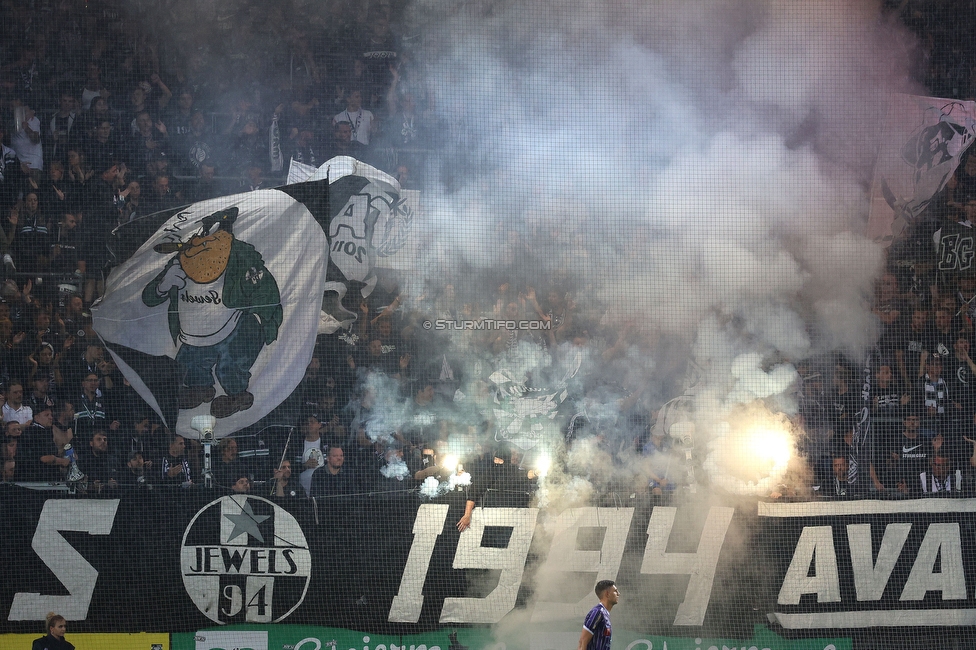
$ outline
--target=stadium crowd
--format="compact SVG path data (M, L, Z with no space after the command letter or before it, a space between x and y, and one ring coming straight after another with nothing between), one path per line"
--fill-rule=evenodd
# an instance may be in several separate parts
M393 173L407 189L423 181L429 151L450 147L460 135L434 117L433 97L403 64L406 56L393 32L397 13L389 3L337 4L331 21L300 13L287 19L278 3L220 17L229 29L245 20L264 41L249 45L264 56L249 56L243 45L209 43L192 24L201 17L135 7L127 15L100 3L5 2L2 28L6 45L0 65L0 222L0 371L3 411L3 481L63 482L71 463L64 446L75 447L91 493L201 483L201 446L168 430L122 375L92 329L88 309L100 294L105 273L115 261L106 243L112 230L141 216L203 199L280 184L290 160L316 166L336 155L351 155ZM666 338L652 339L631 326L596 337L600 316L577 306L578 287L564 277L528 282L517 270L535 268L532 249L512 232L512 268L500 270L489 288L442 283L421 296L404 297L392 272L362 302L354 330L320 337L301 386L259 424L220 441L214 462L214 482L228 491L247 492L258 483L281 498L416 489L432 478L443 485L467 469L478 485L528 496L543 470L530 444L514 442L534 424L556 428L571 467L573 446L616 467L604 479L605 487L664 496L705 477L665 424L664 408L683 393L681 384L637 385L606 378L632 376L631 367L651 358L661 377L676 377L677 356ZM840 498L875 496L971 495L976 488L976 365L970 355L976 316L976 273L939 264L942 237L965 237L976 214L976 155L970 155L931 209L892 246L873 309L883 329L872 367L870 481L848 486L850 448L861 408L860 367L844 358L793 360L800 372L796 389L799 465L770 496ZM956 42L931 30L921 38L931 64L920 74L938 88L965 73L949 69L934 45ZM537 329L429 331L424 321L532 321ZM557 416L524 424L513 417L518 401L535 395L558 405ZM934 25L920 9L910 15L918 28ZM444 459L459 454L466 458L461 467Z
M422 182L428 150L440 145L437 124L422 84L411 78L391 26L396 10L389 2L335 4L330 15L281 5L251 6L229 2L215 10L190 4L135 5L6 2L0 30L4 35L0 64L0 256L3 262L2 325L5 330L2 374L6 429L4 451L6 481L53 481L65 479L70 462L65 445L77 446L79 464L97 491L121 484L186 483L200 475L199 446L171 435L121 375L92 329L88 309L102 294L104 277L115 261L108 243L112 229L159 211L218 196L280 185L291 161L316 166L337 155L350 155L393 173L404 189ZM351 378L355 363L377 364L356 341L366 330L346 336L351 348L340 357L318 354L308 374L340 364ZM222 442L217 482L244 486L233 439ZM305 399L322 393L311 379L266 422L294 423ZM332 440L350 397L351 379L344 378L342 391L331 397L332 416L321 421ZM211 40L213 26L246 35L247 46ZM366 329L391 337L391 317ZM281 489L288 481L288 466L275 469ZM302 429L317 429L310 418L302 418Z

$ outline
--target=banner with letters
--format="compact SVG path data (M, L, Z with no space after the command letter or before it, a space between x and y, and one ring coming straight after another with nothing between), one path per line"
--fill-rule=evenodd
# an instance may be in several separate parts
M469 530L456 531L467 496L458 491L430 501L411 491L318 500L273 500L251 495L223 495L200 488L149 491L102 499L63 496L0 485L0 513L6 525L0 544L5 563L0 589L1 633L32 633L50 610L65 615L73 632L186 632L242 626L321 625L385 636L437 634L474 626L504 635L517 630L515 646L548 650L547 642L529 640L573 632L595 600L592 587L601 579L615 579L624 597L613 612L615 630L632 630L631 644L643 639L725 639L717 647L755 638L760 625L787 639L842 639L868 632L910 638L926 647L966 632L976 619L976 545L976 499L770 503L742 499L681 504L618 495L617 506L572 508L556 513L502 503L476 508ZM439 641L441 650L471 646Z
M792 549L791 553L772 557L779 586L769 619L790 630L840 628L897 627L907 625L930 627L966 626L976 624L976 605L972 593L976 580L976 550L972 543L976 510L976 499L924 499L896 501L861 501L782 504L759 503L759 513L764 532L770 543Z

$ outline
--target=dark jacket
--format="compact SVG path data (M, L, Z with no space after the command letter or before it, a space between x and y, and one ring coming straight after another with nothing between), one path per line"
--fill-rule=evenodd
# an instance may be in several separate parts
M59 639L49 634L41 638L35 640L32 645L32 650L75 650L75 646L69 642L63 639Z

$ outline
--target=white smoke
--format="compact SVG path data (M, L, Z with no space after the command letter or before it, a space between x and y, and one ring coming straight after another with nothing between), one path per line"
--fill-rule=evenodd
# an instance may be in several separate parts
M625 352L587 368L589 384L621 383L652 409L681 391L678 377L686 365L666 359L681 349L704 370L690 410L703 444L735 405L755 403L772 412L792 412L796 362L837 350L857 357L876 341L879 326L870 312L874 280L883 267L884 251L862 234L868 210L867 189L888 93L909 90L904 32L881 15L878 2L747 0L651 3L556 1L450 3L445 0L417 0L410 13L426 45L418 54L450 138L463 144L443 171L444 190L425 197L427 267L437 270L427 279L435 288L440 277L459 278L461 269L493 270L528 285L542 285L549 276L569 278L579 287L578 314L587 314L597 360L628 322L637 333ZM568 453L569 471L597 483L624 467L638 467L615 440L595 452ZM620 431L622 399L588 399L580 408ZM519 374L541 361L516 357Z
M409 416L406 403L401 399L399 390L396 380L381 373L371 372L364 377L361 388L371 409L368 417L363 424L364 431L369 439L373 442L392 442L394 438L394 433L401 429Z
M441 481L437 478L433 476L427 477L422 483L419 489L421 496L432 499L442 496L460 487L471 486L471 473L463 472L452 472L446 481Z
M655 331L691 333L712 313L727 321L745 350L796 358L827 349L862 350L876 336L865 306L883 257L879 248L858 233L867 210L864 188L884 111L884 93L905 87L903 53L893 50L876 3L829 1L794 3L769 0L697 3L482 2L467 7L430 0L416 3L413 10L428 43L426 76L440 105L451 111L470 142L466 182L454 193L429 198L427 213L441 268L505 266L512 263L504 231L521 231L533 252L554 251L543 264L578 277L610 307L614 319L634 318ZM546 241L552 227L563 230L568 242ZM547 237L532 238L531 228L541 224Z
M424 480L419 489L420 494L425 497L431 499L435 498L441 494L439 489L440 483L436 477L430 476Z
M387 464L380 469L380 473L386 478L394 478L402 480L409 476L410 472L404 460L398 456L387 456Z
M746 403L785 392L794 382L797 378L796 372L791 366L780 365L768 372L762 370L762 355L757 353L742 354L734 359L731 366L731 375L735 383L729 395L730 401Z

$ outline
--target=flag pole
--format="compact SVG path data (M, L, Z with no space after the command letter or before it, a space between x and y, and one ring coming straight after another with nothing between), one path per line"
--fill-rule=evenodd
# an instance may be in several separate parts
M294 427L291 427L287 438L279 464L277 469L281 470L281 466L286 457L288 448L290 444L290 440L294 431ZM273 482L271 489L270 496L274 496L278 483L277 477Z

